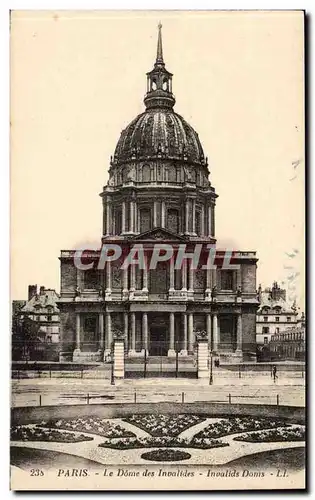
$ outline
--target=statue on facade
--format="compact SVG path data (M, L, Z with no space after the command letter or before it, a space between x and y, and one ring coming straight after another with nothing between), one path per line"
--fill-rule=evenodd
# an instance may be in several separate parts
M81 290L79 286L77 286L75 290L75 298L80 297L81 295Z
M211 293L211 297L212 299L216 299L217 293L217 288L215 285L212 289Z
M236 297L241 297L242 295L242 287L240 286L238 286L236 295L238 296Z
M104 300L105 298L105 287L101 285L99 289L99 297Z

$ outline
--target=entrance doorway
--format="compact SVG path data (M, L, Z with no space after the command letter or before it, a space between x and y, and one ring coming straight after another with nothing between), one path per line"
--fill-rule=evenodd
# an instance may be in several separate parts
M151 326L150 331L149 356L167 356L168 352L168 347L167 332L164 326Z

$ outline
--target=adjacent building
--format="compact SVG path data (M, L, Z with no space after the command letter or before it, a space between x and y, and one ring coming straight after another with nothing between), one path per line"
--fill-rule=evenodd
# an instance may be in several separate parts
M156 61L152 70L147 73L147 92L144 99L145 110L122 131L109 167L109 179L101 193L103 209L103 231L100 239L102 245L120 245L124 256L137 244L143 248L145 264L121 269L122 260L107 262L104 269L96 269L100 252L85 253L85 262L93 267L83 270L74 265L75 250L62 250L60 255L61 269L61 290L58 305L60 313L61 360L106 362L110 360L113 337L118 335L124 338L126 360L161 357L173 359L177 352L182 362L193 357L197 332L205 332L210 350L224 361L238 362L255 359L256 339L256 315L258 304L256 288L256 275L257 257L254 251L233 251L233 269L222 269L224 253L217 252L217 269L193 268L191 259L186 259L180 269L175 269L174 258L161 263L153 270L149 264L156 244L171 245L176 255L184 244L187 252L193 252L198 243L203 249L216 244L215 211L217 194L211 182L209 165L197 133L187 121L174 111L175 99L172 88L172 74L166 69L162 49L161 27L159 27Z
M306 341L305 334L305 318L303 313L302 316L297 325L292 328L288 328L281 332L271 336L270 345L270 355L272 360L284 360L305 361L305 345Z
M46 288L43 286L29 285L28 290L28 300L23 303L20 301L13 301L13 308L12 335L13 359L31 359L36 360L45 359L58 360L59 356L59 310L57 304L59 297L55 290Z
M270 342L272 335L278 335L280 334L289 327L293 327L297 326L298 316L297 308L295 302L289 302L286 298L286 290L280 288L277 282L274 282L272 287L263 289L259 284L258 293L258 297L260 304L257 312L256 323L256 341L258 346L266 345Z

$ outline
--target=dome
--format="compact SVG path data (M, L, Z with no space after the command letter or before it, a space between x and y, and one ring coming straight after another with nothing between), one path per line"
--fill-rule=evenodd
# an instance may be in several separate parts
M175 103L175 98L172 92L172 74L165 67L163 56L161 30L161 24L159 30L156 61L152 70L147 73L147 92L144 99L144 103L146 108L145 112L137 116L122 132L115 150L114 156L111 160L111 165L115 166L137 160L145 160L159 158L172 159L203 166L207 164L197 133L181 116L174 112L173 107Z
M205 164L205 160L203 150L197 133L183 118L172 110L165 107L150 107L143 113L137 116L122 132L116 147L114 157L114 163L119 164L136 159L148 159L156 157L165 157L198 164Z

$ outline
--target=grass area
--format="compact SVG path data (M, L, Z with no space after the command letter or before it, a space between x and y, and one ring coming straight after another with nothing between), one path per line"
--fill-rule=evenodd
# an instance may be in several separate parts
M221 441L212 439L190 438L183 439L176 437L151 437L149 438L127 438L116 440L107 440L100 444L99 447L109 448L123 450L141 448L150 448L163 447L167 448L172 447L193 448L198 449L209 449L228 446L228 444Z
M280 428L249 433L240 435L234 438L234 440L239 441L256 443L277 442L288 442L305 441L305 427L288 428Z
M193 415L176 415L172 416L164 415L142 414L144 415L132 415L125 418L123 420L147 432L152 436L156 437L163 436L170 436L174 437L179 435L182 432L190 427L206 420L207 416Z
M178 450L168 449L170 450L162 449L152 451L143 453L140 457L146 460L166 462L186 460L192 457L189 453Z

